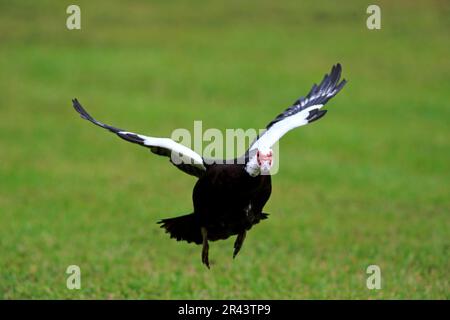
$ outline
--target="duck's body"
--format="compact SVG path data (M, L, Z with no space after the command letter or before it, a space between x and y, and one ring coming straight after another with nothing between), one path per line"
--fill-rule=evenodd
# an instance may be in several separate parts
M201 226L206 228L208 232L208 240L214 240L225 239L232 235L240 234L248 230L262 219L267 217L262 211L271 194L271 175L259 175L255 177L251 177L244 169L244 165L232 164L216 164L208 167L205 175L198 180L194 188L193 194L194 214L198 215Z
M199 178L194 187L193 194L193 202L194 212L188 215L160 220L161 225L174 239L201 244L207 241L225 240L231 236L238 235L235 243L233 256L237 255L241 247L247 231L262 220L267 218L268 213L263 213L263 208L271 194L271 175L250 176L245 169L245 165L237 164L213 164L207 166L205 174ZM203 262L209 266L207 250L203 255Z

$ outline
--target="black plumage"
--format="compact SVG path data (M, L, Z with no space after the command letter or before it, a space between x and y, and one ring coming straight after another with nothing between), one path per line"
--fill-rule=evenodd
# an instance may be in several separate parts
M189 214L172 218L163 219L158 222L171 238L181 241L203 245L202 254L202 261L209 269L209 241L223 240L235 235L233 258L240 251L248 230L261 221L267 218L268 214L263 212L263 208L270 197L272 188L270 175L262 174L263 165L260 161L268 161L272 165L272 152L264 154L262 150L250 147L245 154L243 163L237 161L216 163L207 161L193 151L169 139L148 137L130 132L110 126L96 120L88 114L75 98L72 105L82 118L114 133L124 140L150 148L153 153L170 158L170 162L183 171L198 178L193 190L193 212ZM326 110L321 110L322 106L340 91L345 84L345 79L339 83L342 67L338 64L331 69L330 75L325 75L320 85L314 85L308 95L299 99L267 125L266 130L258 139L264 140L263 147L270 148L273 141L272 136L279 138L290 129L318 120L326 114ZM175 155L188 158L180 162ZM266 133L270 139L265 139Z
M267 218L268 214L261 211L271 195L271 175L260 175L253 178L245 171L243 165L233 164L213 164L208 166L205 174L196 183L193 192L194 213L179 217L160 220L161 227L170 234L171 238L201 244L206 240L210 241L223 240L238 234L234 247L234 258L241 248L246 232L262 220ZM202 257L202 261L209 267L207 248ZM202 229L208 234L205 240L202 234Z

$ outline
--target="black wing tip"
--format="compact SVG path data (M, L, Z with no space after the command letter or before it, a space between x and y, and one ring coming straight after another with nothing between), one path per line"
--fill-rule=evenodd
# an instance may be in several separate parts
M318 85L315 82L307 95L296 100L291 107L285 110L266 126L266 130L276 123L313 105L324 105L340 91L344 87L348 80L344 79L339 83L342 71L342 66L339 62L333 65L329 74L325 74L322 80ZM324 112L320 117L314 119L313 121L317 120L325 114Z
M342 66L339 62L337 63L336 64L332 66L332 71L331 69L330 75L333 74L338 74L340 75L342 71Z
M337 91L337 92L349 81L345 79L345 78L340 81L342 82L339 82L342 72L342 65L338 62L337 64L332 67L335 69L336 83L335 87Z
M332 66L330 73L325 74L322 80L319 84L314 83L309 92L306 96L298 99L294 102L293 107L301 104L303 99L309 99L314 96L316 96L317 103L325 104L328 100L336 95L343 87L347 83L347 79L343 79L340 83L339 81L342 73L342 65L338 62Z
M72 103L75 110L79 113L82 118L91 121L95 121L87 112L82 106L78 100L79 99L76 98L72 99Z
M336 63L336 64L332 66L330 73L325 74L322 80L319 84L314 83L311 89L308 94L304 97L302 97L295 101L293 107L305 103L305 104L299 111L305 108L313 103L321 104L325 104L328 100L335 96L343 87L348 81L344 79L339 83L342 71L342 67L340 63ZM307 102L303 101L306 99Z
M85 111L84 109L81 105L77 98L73 98L75 99L72 99L72 104L76 111L80 113L82 111L86 112Z
M339 82L342 72L342 66L339 62L332 66L330 74L326 74L324 78L318 87L317 91L322 92L323 98L322 104L324 104L330 99L336 95L344 86L347 82L346 78ZM310 96L312 91L307 95Z
M340 63L336 63L338 64L333 65L329 77L333 81L338 81L341 76L342 71L342 67Z
M326 110L314 109L310 111L308 116L306 119L308 122L309 123L316 121L323 117L327 112L329 110Z
M82 118L89 121L94 124L110 131L114 133L117 133L123 130L107 125L98 121L91 116L84 108L76 98L75 97L72 101L74 109L78 112L81 117Z
M72 104L76 111L78 111L78 108L82 106L81 105L78 100L77 98L73 98L72 100Z
M344 79L342 79L342 80L335 88L336 93L338 93L348 82L348 80Z

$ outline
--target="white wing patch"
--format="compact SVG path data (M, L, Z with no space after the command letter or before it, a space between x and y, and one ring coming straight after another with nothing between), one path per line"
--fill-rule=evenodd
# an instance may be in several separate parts
M144 135L132 133L133 132L120 131L119 134L123 134L125 135L129 134L134 135L142 139L145 146L152 147L157 147L167 149L172 152L171 157L173 164L179 164L184 163L189 164L193 164L204 168L203 164L203 160L201 156L189 148L169 138L161 138L149 137Z
M277 141L289 131L300 126L308 124L309 122L307 119L309 115L310 111L317 109L317 110L321 109L324 105L320 104L318 105L314 105L305 109L286 118L274 124L265 132L262 135L252 146L249 150L260 149L258 150L271 148Z

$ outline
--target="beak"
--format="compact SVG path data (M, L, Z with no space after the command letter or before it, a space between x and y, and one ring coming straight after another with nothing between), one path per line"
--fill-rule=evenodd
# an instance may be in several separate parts
M269 161L264 161L263 163L262 161L260 168L261 172L266 173L270 172L271 166Z

